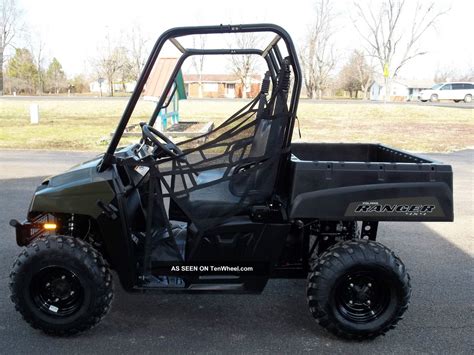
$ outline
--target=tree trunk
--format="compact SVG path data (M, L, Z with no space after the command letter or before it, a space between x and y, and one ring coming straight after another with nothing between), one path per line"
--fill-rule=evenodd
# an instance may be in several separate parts
M245 99L247 98L247 94L246 89L245 79L243 80L242 81L242 98Z
M3 54L3 48L0 48L0 96L3 96L4 90L4 85L3 68L4 57Z
M307 84L305 84L306 91L306 95L308 99L312 99L314 95L313 89L311 85Z
M318 89L317 91L318 99L321 100L322 98L322 89Z
M362 97L363 100L367 100L367 86L361 85Z
M202 75L200 72L199 76L198 87L198 96L199 98L203 98L203 94L202 79Z
M387 103L385 102L390 101L390 82L388 77L385 77L384 80L385 86L385 90L384 103Z

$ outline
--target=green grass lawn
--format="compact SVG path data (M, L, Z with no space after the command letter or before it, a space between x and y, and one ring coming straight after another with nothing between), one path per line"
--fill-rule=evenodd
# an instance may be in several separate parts
M406 150L428 152L446 152L474 146L474 110L466 109L411 105L379 105L360 102L345 104L332 103L316 104L302 100L298 112L302 137L298 138L298 130L295 126L294 141L334 142L378 142ZM100 139L108 136L114 130L125 107L127 100L102 100L98 99L82 100L38 100L41 118L39 125L30 125L29 120L29 107L35 100L0 100L0 148L29 149L86 150L103 151L107 144ZM197 121L213 121L217 124L244 105L243 101L205 100L188 100L180 102L181 119ZM153 109L153 104L149 102L140 102L130 122L147 121Z

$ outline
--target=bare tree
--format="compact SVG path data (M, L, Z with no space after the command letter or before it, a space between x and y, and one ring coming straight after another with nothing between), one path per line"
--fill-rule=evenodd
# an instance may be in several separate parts
M242 87L242 98L247 98L247 93L250 89L251 75L257 71L258 67L258 59L256 55L248 54L242 55L232 55L230 61L233 73L238 77ZM257 48L259 43L258 38L254 33L240 33L235 35L235 39L231 48L236 49L240 49Z
M435 83L442 83L452 81L470 82L474 81L474 66L469 66L465 68L457 71L450 68L438 68L435 74L433 79Z
M198 97L201 98L203 97L202 82L202 74L203 74L205 55L196 55L192 57L192 65L198 77ZM204 49L206 44L206 35L199 35L197 38L193 35L193 48Z
M329 83L330 75L336 63L332 41L334 32L334 26L333 26L335 14L329 0L317 0L315 4L315 13L314 22L308 27L308 31L304 40L304 44L300 51L300 56L302 64L305 85L308 97L312 98L317 94L318 98L321 99L323 90L327 88Z
M373 77L373 69L371 65L367 60L365 55L360 50L354 50L349 60L341 70L339 77L341 86L343 89L350 92L351 98L354 90L356 94L356 99L358 91L362 91L364 99L367 99L367 94L370 83L371 84Z
M149 40L143 33L142 28L138 25L134 25L128 36L128 47L130 59L131 69L131 74L135 80L138 80L146 61L147 57L147 44Z
M41 94L45 92L45 67L44 69L45 44L40 35L35 35L35 38L28 36L28 39L30 50L34 58L38 73L37 80L38 80L37 87L37 94Z
M354 69L350 62L343 67L339 73L338 78L338 85L337 87L345 91L349 92L350 98L352 98L355 91L355 98L359 97L357 92L361 90L360 82L356 78L354 74Z
M121 46L119 41L113 41L108 33L106 36L104 45L98 50L99 56L95 63L96 70L99 78L104 78L108 81L110 95L114 96L114 82L119 81L124 87L124 79L125 67L130 64L125 47Z
M449 80L452 80L455 76L456 75L453 69L449 68L438 68L436 71L433 79L435 83L441 83L445 82Z
M353 54L353 58L352 58L355 69L355 75L357 79L360 84L361 90L363 94L363 99L368 99L368 94L369 86L373 80L374 72L372 62L368 61L364 53L356 49Z
M370 3L364 6L359 2L354 2L355 12L354 24L367 45L367 52L376 58L380 66L381 71L386 73L385 77L386 99L390 92L390 79L396 77L403 66L415 58L426 53L421 46L421 41L423 37L436 23L439 18L449 10L437 10L434 1L426 1L385 0L375 3Z
M458 76L457 75L457 80L462 81L466 81L473 82L474 80L474 65L473 67L471 63L471 66L463 71L462 70Z
M121 62L121 66L117 74L117 77L121 83L123 92L126 92L127 88L126 84L132 80L138 79L133 73L134 65L137 63L132 59L130 59L129 54L129 50L122 46L116 48L117 59ZM141 73L141 68L140 71Z
M11 45L14 39L17 35L20 30L21 26L20 22L21 16L21 12L17 6L16 0L0 0L0 96L3 95L3 68L5 60L5 53L8 46Z

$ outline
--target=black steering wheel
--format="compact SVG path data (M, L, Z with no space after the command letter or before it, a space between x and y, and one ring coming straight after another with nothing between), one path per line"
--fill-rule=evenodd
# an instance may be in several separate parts
M141 127L145 142L148 139L151 143L161 150L164 154L172 158L185 159L181 156L184 154L180 148L161 132L151 126L147 124L143 124Z

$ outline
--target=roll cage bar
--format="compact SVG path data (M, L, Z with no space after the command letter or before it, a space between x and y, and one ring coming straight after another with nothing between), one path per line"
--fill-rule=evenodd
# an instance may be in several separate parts
M105 154L99 167L99 171L105 170L114 160L114 154L140 96L164 45L168 40L182 53L159 99L155 109L148 124L153 125L161 109L166 106L166 100L171 91L176 77L184 61L189 57L195 55L228 55L253 54L262 56L268 65L272 82L275 86L277 74L281 67L284 60L277 43L282 39L285 44L293 71L294 79L292 92L289 107L291 118L288 123L287 137L285 137L284 148L290 146L302 82L301 70L299 64L295 47L289 34L282 27L272 24L244 24L240 25L199 26L189 27L178 27L167 30L157 40L145 65L131 97L125 109ZM220 34L233 33L248 33L251 32L272 32L276 35L263 50L254 48L238 49L195 49L183 47L177 38L192 35Z

